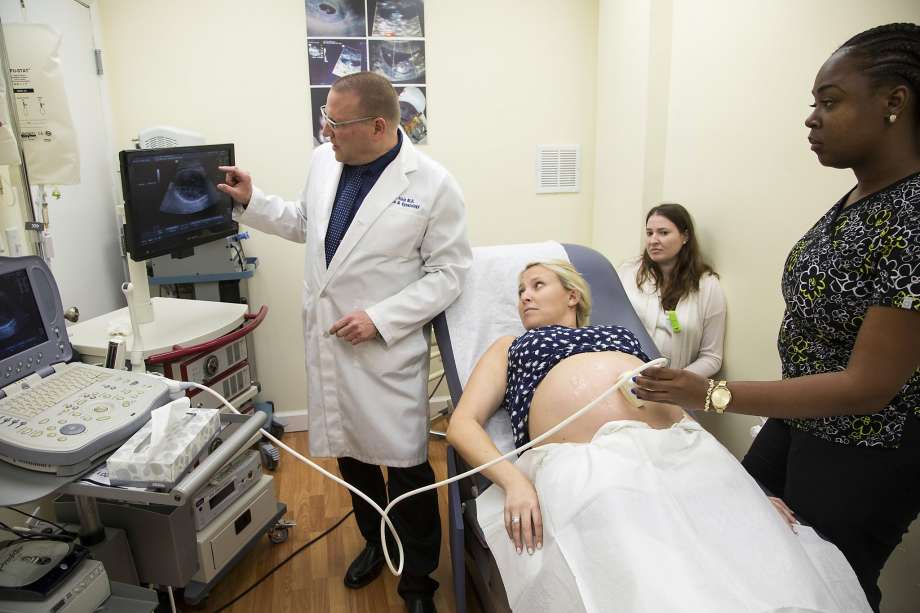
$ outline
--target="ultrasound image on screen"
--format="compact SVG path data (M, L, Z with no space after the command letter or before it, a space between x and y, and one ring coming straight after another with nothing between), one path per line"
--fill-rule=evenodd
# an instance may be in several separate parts
M369 51L371 70L384 76L393 83L420 84L425 84L426 69L424 41L416 40L369 40Z
M378 37L424 37L423 25L424 19L424 11L423 0L377 0L371 11L372 18L368 21L373 24L371 36Z
M8 358L47 341L48 338L26 270L19 270L0 275L0 360Z
M311 85L330 85L339 78L351 74L367 69L366 47L362 41L358 41L343 39L308 40L308 54L310 81Z
M195 160L190 162L179 162L173 179L170 183L160 207L160 212L181 215L189 215L205 211L217 205L219 195L214 184L209 181L205 168L199 161Z
M327 37L331 36L348 37L366 37L365 0L305 0L307 23L306 29L308 37Z
M216 185L224 180L224 174L218 170L218 166L230 164L227 151L212 150L158 155L138 156L131 159L128 170L128 181L130 192L132 233L138 247L146 248L214 227L223 226L231 222L232 203L229 196L217 190Z

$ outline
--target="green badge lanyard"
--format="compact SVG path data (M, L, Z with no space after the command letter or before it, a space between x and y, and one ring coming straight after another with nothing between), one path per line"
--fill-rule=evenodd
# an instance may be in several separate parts
M666 313L672 329L674 333L678 333L682 330L675 310L667 310Z

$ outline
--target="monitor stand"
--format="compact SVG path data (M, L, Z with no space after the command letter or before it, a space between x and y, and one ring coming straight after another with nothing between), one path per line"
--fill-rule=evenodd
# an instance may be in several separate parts
M128 300L128 305L133 317L136 316L138 325L150 323L154 320L154 313L150 295L146 261L135 262L130 255L126 254L127 260L129 281L133 287L133 291Z

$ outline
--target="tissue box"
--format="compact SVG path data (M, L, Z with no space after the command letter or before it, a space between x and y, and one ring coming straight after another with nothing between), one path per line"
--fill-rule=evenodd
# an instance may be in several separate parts
M196 409L190 408L184 410L175 421L167 426L164 440L157 446L154 454L150 456L154 419L150 420L123 445L108 458L107 467L110 481L113 485L165 489L170 489L181 480L199 454L220 431L219 409Z

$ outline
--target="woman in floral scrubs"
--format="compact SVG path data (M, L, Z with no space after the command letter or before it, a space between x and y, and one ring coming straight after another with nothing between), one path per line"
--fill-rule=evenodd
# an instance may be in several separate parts
M873 610L879 610L881 595L877 583L882 567L920 510L920 196L920 25L891 24L866 31L845 42L821 67L814 84L814 110L806 120L811 146L822 166L852 169L858 182L792 248L783 270L782 287L786 308L778 339L784 381L774 382L714 382L682 370L650 369L638 381L640 398L677 404L689 409L711 409L769 417L742 464L766 488L783 499L794 512L839 547L856 572Z

